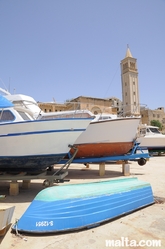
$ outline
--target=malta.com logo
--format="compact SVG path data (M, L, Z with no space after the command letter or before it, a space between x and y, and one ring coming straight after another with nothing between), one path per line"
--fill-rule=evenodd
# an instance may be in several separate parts
M105 246L108 247L120 247L118 248L126 247L124 248L129 247L134 247L132 248L139 247L153 247L153 248L157 247L161 247L161 240L140 240L139 242L135 240L129 240L128 237L121 237L121 239L119 240L105 240Z

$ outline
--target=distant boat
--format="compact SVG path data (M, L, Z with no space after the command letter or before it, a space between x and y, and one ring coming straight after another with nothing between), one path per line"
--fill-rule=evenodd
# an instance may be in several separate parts
M148 149L149 152L159 152L157 153L165 152L165 135L164 135L160 132L158 127L149 125L141 125L140 130L141 136L142 137L138 138L138 142L140 143L140 147L143 149Z
M88 228L99 225L103 222L108 221L147 206L154 203L152 190L150 184L139 180L136 178L123 178L121 179L86 183L76 184L72 184L50 187L43 190L37 195L20 219L12 226L12 230L15 231L33 233L48 233L65 232L84 228Z
M31 117L26 109L22 107L23 108L16 109L11 102L4 97L0 95L0 171L10 172L15 170L28 171L37 171L44 170L48 167L53 165L57 163L66 156L70 149L69 145L73 145L75 141L82 132L86 130L87 127L93 118L92 117L84 118L65 118L45 120L35 120Z

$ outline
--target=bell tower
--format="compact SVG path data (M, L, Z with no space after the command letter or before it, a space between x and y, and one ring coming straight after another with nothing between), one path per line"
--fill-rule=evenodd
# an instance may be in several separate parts
M122 91L123 111L123 115L126 116L134 115L135 116L139 116L140 114L139 94L138 81L138 80L137 59L133 58L129 48L127 45L127 49L125 58L121 61L120 66L121 64L121 71Z

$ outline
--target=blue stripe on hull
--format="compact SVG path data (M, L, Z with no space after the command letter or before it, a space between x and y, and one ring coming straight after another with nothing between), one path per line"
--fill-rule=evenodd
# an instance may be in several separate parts
M151 187L147 185L132 190L120 192L112 194L105 194L94 196L62 200L52 201L46 201L34 199L34 200L19 221L18 220L17 227L18 231L33 233L42 233L59 232L80 229L87 227L93 226L120 216L131 212L138 209L154 203L154 201ZM17 229L14 226L13 229Z
M63 133L67 132L65 133L71 132L69 133L78 132L82 132L86 130L84 129L66 129L64 130L46 130L36 131L26 132L16 133L12 133L0 135L0 139L2 137L8 137L21 136L32 135L41 134L56 133Z

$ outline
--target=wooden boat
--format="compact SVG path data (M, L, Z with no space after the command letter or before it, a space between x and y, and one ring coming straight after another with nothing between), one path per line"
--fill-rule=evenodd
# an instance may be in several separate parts
M74 145L78 150L77 154L76 154L75 158L94 158L110 156L120 156L128 153L133 147L136 139L137 131L138 126L140 121L140 117L127 117L121 118L120 116L115 118L102 119L94 119L83 133L79 136ZM73 150L71 150L71 154L73 154Z
M44 170L54 164L59 162L60 160L66 156L70 149L69 145L73 145L78 137L87 127L93 118L94 117L82 118L63 118L44 120L38 120L34 119L30 116L25 108L19 108L19 110L16 109L11 102L4 97L0 95L0 171L11 172L12 170L29 171L40 170L40 171Z
M148 149L149 152L159 152L157 153L165 152L165 135L164 135L160 132L158 127L149 125L141 125L140 127L140 131L141 137L138 138L138 142L140 143L140 147L143 149Z
M1 204L0 209L0 236L3 236L6 232L6 228L9 227L7 226L11 224L11 221L15 207L16 206L11 206L11 207Z
M77 148L78 150L75 157L76 159L87 158L95 158L111 156L119 156L127 154L133 147L135 143L137 136L137 131L140 121L140 117L117 117L117 115L111 114L101 114L99 115L95 115L95 117L90 123L86 130L78 137L74 144L74 148ZM46 113L42 113L41 118L42 119L65 117L70 117L74 115L75 117L79 117L82 115L92 116L93 114L89 111L85 110L79 110L75 111L67 111ZM70 152L72 155L75 151L71 148Z
M12 230L15 231L33 233L50 233L63 232L96 226L104 222L128 213L132 212L138 209L154 203L152 191L150 184L139 180L136 178L121 178L123 179L76 184L70 184L59 186L50 187L43 190L37 195L28 208L16 224L12 225Z

